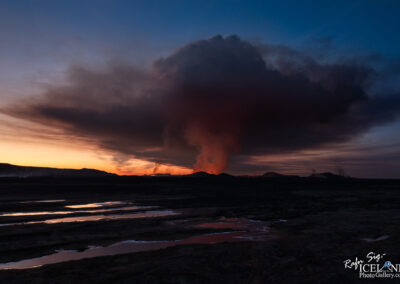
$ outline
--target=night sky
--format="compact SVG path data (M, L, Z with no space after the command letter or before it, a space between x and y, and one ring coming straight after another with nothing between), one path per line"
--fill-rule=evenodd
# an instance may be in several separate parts
M400 178L400 2L396 1L82 1L3 1L0 6L0 162L22 165L70 168L95 168L122 174L148 174L161 173L184 174L196 171L206 171L211 173L258 174L268 171L305 175L318 171L341 172L351 176L375 178Z

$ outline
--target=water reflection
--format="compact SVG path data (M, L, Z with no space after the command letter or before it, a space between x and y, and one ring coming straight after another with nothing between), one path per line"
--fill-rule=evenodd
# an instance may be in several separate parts
M266 232L270 230L269 225L270 223L262 221L248 219L242 218L225 218L223 217L218 220L218 222L204 223L197 225L196 226L196 227L205 228L226 229L227 228L234 230L246 230L249 232Z
M22 201L18 203L57 203L64 202L67 200L61 199L59 200L45 200L29 201Z
M48 224L64 223L75 222L98 221L103 220L129 219L143 218L156 217L160 217L173 215L180 214L176 212L171 210L156 210L152 211L148 211L135 213L104 215L95 215L85 216L71 217L50 219L38 221L21 222L17 223L12 223L0 224L0 226L20 225L33 224L41 224L39 223Z
M154 250L171 246L173 242L165 241L146 242L136 241L129 241L125 242L121 242L107 247L97 247L88 249L82 252L67 250L62 250L50 255L45 256L16 262L12 262L3 264L0 264L0 270L13 269L22 269L39 267L43 265L75 260L80 260L80 259L119 254L123 254L136 252L143 251Z
M118 205L124 205L129 203L130 202L118 201L107 201L109 202L93 203L83 204L73 205L69 205L64 207L74 209L85 208L91 208L106 207Z
M43 211L39 212L20 212L8 213L0 214L1 217L16 216L31 216L44 215L61 214L68 214L75 213L72 211Z
M117 211L141 210L147 209L150 209L157 208L154 206L130 206L126 207L121 207L104 209L88 210L84 210L62 211L51 211L29 212L17 212L0 214L0 217L19 216L28 216L49 215L62 215L66 214L85 213L99 213Z
M41 257L14 262L0 264L0 270L9 269L22 269L38 267L43 265L94 257L115 255L146 251L156 250L178 245L191 244L211 244L227 242L260 241L265 241L273 238L266 222L256 221L245 219L221 219L217 222L197 225L198 227L207 228L216 228L243 229L243 231L238 231L208 234L190 237L182 240L166 241L142 241L130 240L116 243L106 247L92 247L80 252L76 251L68 251L62 250L50 255Z

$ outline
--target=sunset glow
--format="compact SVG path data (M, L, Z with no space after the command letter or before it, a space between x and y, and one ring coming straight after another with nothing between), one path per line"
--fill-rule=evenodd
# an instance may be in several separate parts
M222 283L237 284L276 283L361 283L366 278L377 281L400 278L400 264L397 245L400 232L400 0L267 0L0 0L0 283Z
M350 175L385 177L400 176L400 159L396 158L400 142L398 117L400 112L398 60L400 41L394 36L386 40L381 34L395 34L394 25L384 25L378 15L370 15L368 11L375 11L374 4L365 4L369 22L361 10L348 7L338 11L339 4L328 8L338 14L354 13L351 25L339 22L328 15L321 30L310 29L319 21L311 8L304 4L297 15L302 20L269 21L275 13L280 13L274 5L264 4L237 21L233 21L231 11L212 19L209 29L200 24L210 8L192 4L161 4L159 17L150 6L130 3L128 9L101 2L93 15L89 4L70 3L33 5L28 1L25 5L10 4L2 9L0 34L4 40L0 50L3 59L0 75L0 162L28 166L80 169L93 168L122 175L187 174L200 171L211 173L258 174L267 170L306 175L315 170L344 171ZM184 7L197 13L192 24L176 25L182 15L176 12ZM370 30L368 38L358 30ZM397 22L395 14L384 17ZM76 15L77 22L68 20L71 14ZM367 26L361 29L357 22ZM226 8L218 4L217 10ZM354 44L361 46L354 51Z

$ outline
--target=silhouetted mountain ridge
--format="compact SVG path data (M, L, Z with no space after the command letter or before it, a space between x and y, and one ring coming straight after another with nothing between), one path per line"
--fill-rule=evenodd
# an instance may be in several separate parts
M277 178L281 179L288 178L299 178L299 176L295 175L286 175L274 172L266 172L266 173L262 175L262 177L267 178Z
M206 178L228 178L235 177L231 175L226 173L215 174L211 174L203 171L199 171L188 175L184 175L187 177Z
M103 171L92 169L83 168L81 169L63 169L44 167L40 167L20 166L3 163L0 163L0 177L47 177L45 176L54 177L92 177L111 176L115 176L115 174L110 173Z
M342 175L335 174L330 172L325 172L321 173L314 173L308 177L313 178L330 179L341 179L350 178L350 177Z

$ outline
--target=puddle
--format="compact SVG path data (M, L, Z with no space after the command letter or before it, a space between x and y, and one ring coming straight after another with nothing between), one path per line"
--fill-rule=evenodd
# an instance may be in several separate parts
M207 228L213 228L240 229L240 231L225 232L208 234L190 237L182 240L164 241L142 241L130 240L116 243L112 245L104 247L90 247L86 250L81 252L75 251L60 250L53 254L31 259L8 263L0 264L0 270L11 269L23 269L39 267L44 265L80 259L123 254L145 251L157 250L178 245L191 244L211 244L229 242L260 241L265 241L274 238L269 229L266 222L243 219L229 219L222 218L218 222L196 225L196 227Z
M10 263L0 264L0 270L15 269L23 269L39 267L48 264L53 264L62 262L102 256L106 256L118 254L123 254L144 251L155 250L172 246L174 242L164 241L153 242L129 241L125 241L114 244L107 247L94 247L81 252L68 250L61 250L53 254L41 257L24 260Z
M107 220L130 219L142 218L159 217L175 215L180 214L172 210L155 210L153 211L149 211L134 213L119 214L105 215L95 215L85 216L71 217L50 219L38 221L21 222L17 223L12 223L0 224L0 227L5 226L16 225L39 224L43 223L44 224L53 224L60 223L79 222L94 221Z
M389 238L391 236L387 235L383 235L375 238L362 238L361 240L368 242L375 242L385 240Z
M108 207L116 205L124 205L129 204L129 202L117 201L107 201L109 202L93 203L83 204L73 205L69 205L64 207L74 209L87 208L93 208L104 207Z
M203 228L226 229L236 230L239 232L227 232L226 235L218 237L227 242L238 241L238 239L248 240L253 241L260 241L265 240L271 238L270 227L269 228L270 223L262 221L240 218L229 218L231 219L224 218L220 218L218 222L206 223L196 225L196 227ZM212 241L212 238L209 240Z
M57 203L64 202L67 200L61 199L59 200L45 200L29 201L22 201L18 203L20 203L24 204L25 203Z
M130 206L126 207L121 207L104 209L88 210L84 210L62 211L52 211L30 212L17 212L0 214L0 217L19 216L29 216L50 215L63 215L67 214L84 213L99 213L116 211L120 211L137 210L152 209L157 208L154 206Z

